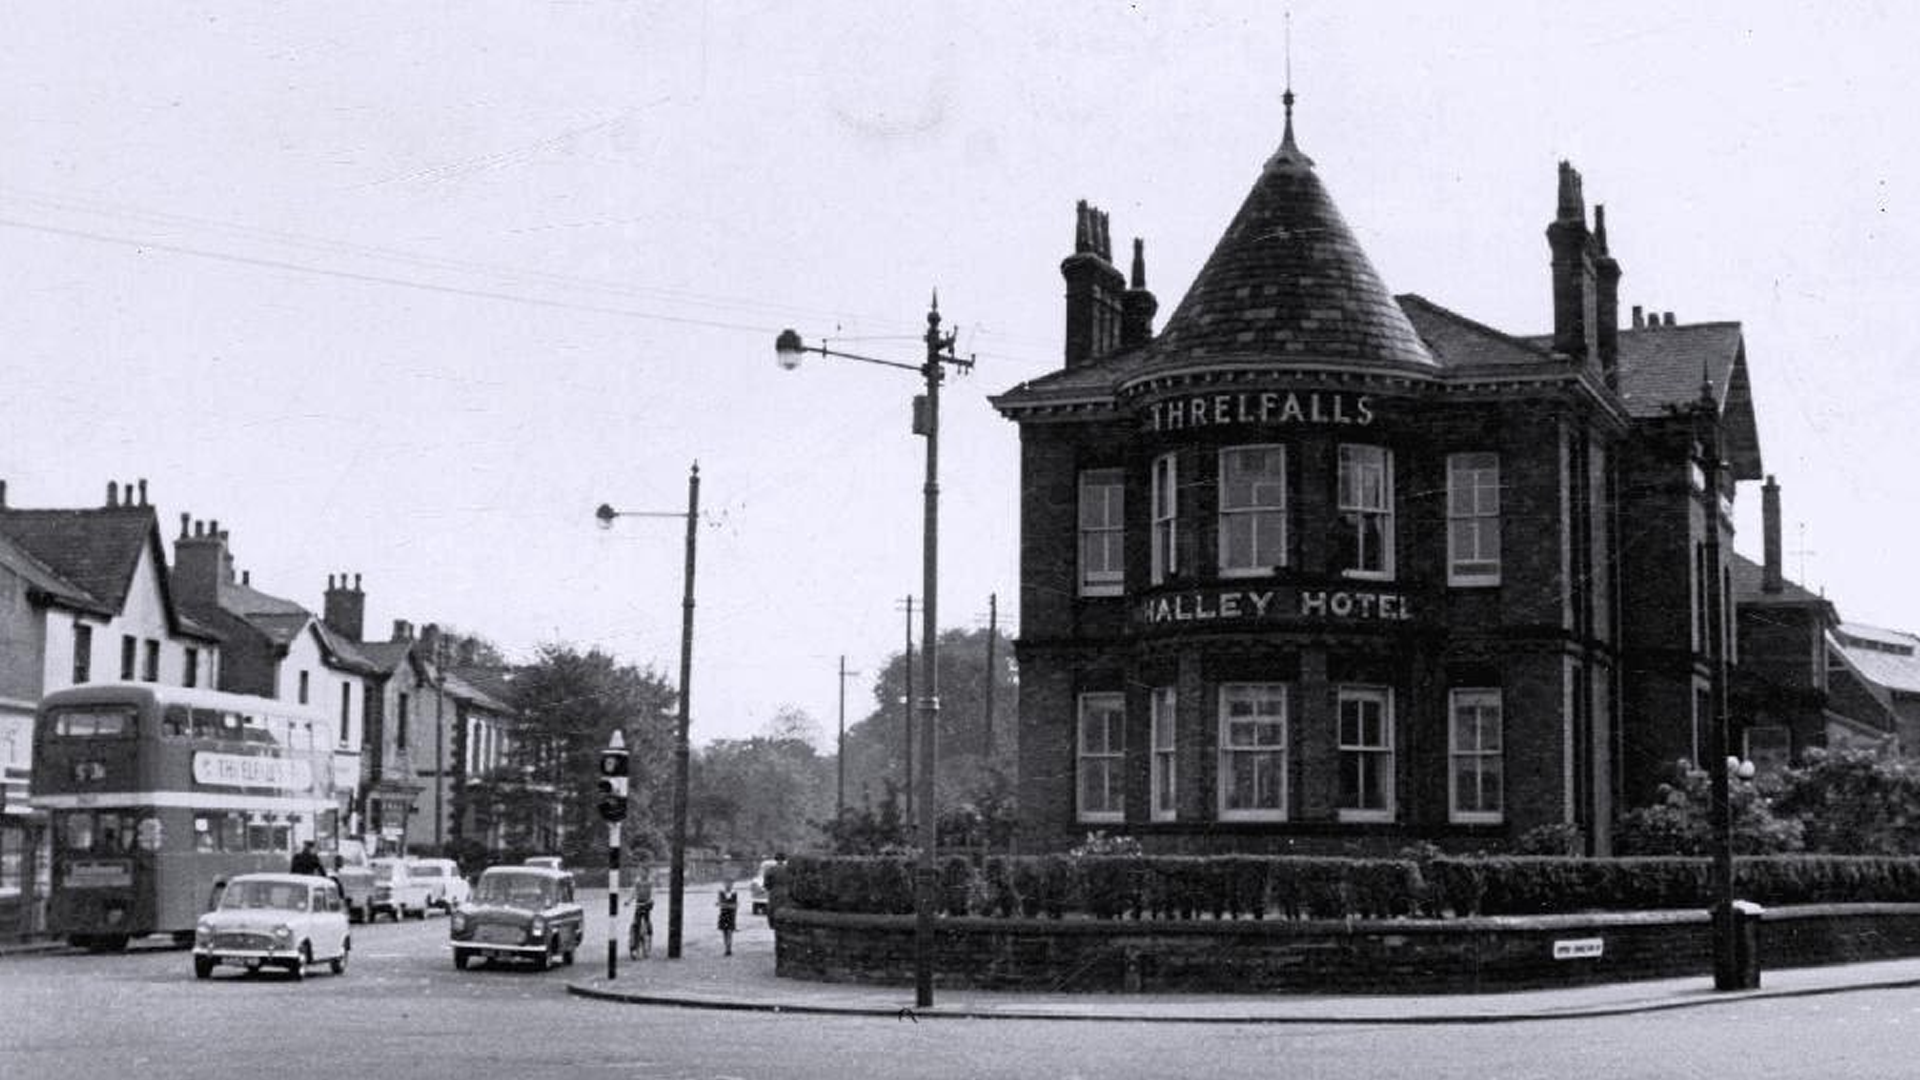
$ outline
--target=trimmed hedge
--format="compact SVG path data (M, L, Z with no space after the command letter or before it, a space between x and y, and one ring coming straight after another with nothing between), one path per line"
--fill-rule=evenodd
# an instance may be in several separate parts
M1377 919L1403 917L1454 917L1700 908L1711 906L1710 861L1696 858L1438 857L1424 860L1277 856L1047 856L944 857L936 863L938 909L948 915L1117 919ZM1828 856L1774 856L1736 859L1736 895L1764 904L1920 901L1920 858ZM781 877L789 901L797 907L846 913L907 914L914 912L913 858L799 856L789 860Z

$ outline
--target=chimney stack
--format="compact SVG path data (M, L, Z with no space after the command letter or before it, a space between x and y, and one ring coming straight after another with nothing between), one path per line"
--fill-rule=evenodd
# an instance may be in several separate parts
M410 621L399 619L393 620L392 640L396 642L413 641L413 629Z
M361 589L359 575L355 575L350 586L346 572L340 572L337 580L330 574L326 592L324 596L323 621L329 628L356 643L363 641L364 619L364 594Z
M226 536L218 531L217 522L193 521L190 536L188 532L189 514L182 514L182 534L176 541L170 583L174 594L186 606L208 608L218 605L220 585L234 582L233 558L227 547Z
M1762 592L1770 594L1777 594L1783 591L1783 578L1781 541L1781 513L1779 487L1773 475L1769 474L1762 489L1763 539L1763 567Z
M1061 272L1066 281L1065 365L1072 369L1112 352L1122 341L1122 312L1126 278L1112 265L1107 214L1081 200L1077 205L1075 251L1061 263Z
M1546 231L1550 247L1554 321L1553 349L1577 361L1592 362L1598 360L1597 328L1600 322L1592 236L1587 227L1581 175L1566 161L1560 162L1556 215Z
M1619 263L1609 253L1604 205L1596 205L1593 239L1596 294L1595 308L1597 357L1604 383L1611 388L1618 388L1618 286L1622 273Z

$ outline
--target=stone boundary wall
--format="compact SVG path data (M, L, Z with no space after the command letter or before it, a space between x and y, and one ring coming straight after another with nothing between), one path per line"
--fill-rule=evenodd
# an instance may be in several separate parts
M1052 992L1296 992L1374 994L1481 993L1711 974L1710 918L1701 910L1567 915L1356 921L1219 920L1163 921L941 917L936 927L935 984L947 987ZM913 916L836 913L781 907L775 913L777 975L801 980L899 985L913 983ZM1761 918L1758 953L1762 970L1920 955L1920 904L1803 905L1768 909Z

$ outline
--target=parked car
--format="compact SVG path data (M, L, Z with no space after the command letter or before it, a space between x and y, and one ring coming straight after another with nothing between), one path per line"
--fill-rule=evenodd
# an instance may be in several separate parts
M196 978L208 979L218 965L232 965L252 971L271 966L284 968L300 979L315 962L325 960L335 974L344 974L351 946L347 915L341 894L331 881L307 875L256 873L236 876L228 882L216 907L198 919L194 933L193 968Z
M344 838L339 841L332 860L333 866L330 874L342 894L349 919L356 922L371 922L374 913L375 877L364 842L356 839Z
M558 870L564 870L563 863L561 856L531 856L524 859L523 864L529 866L540 867Z
M450 912L456 907L468 901L472 887L461 874L457 863L453 859L437 858L415 858L408 860L409 873L412 878L425 884L428 891L430 906L436 906Z
M371 859L371 866L374 876L373 914L385 911L398 922L412 913L424 920L430 901L430 888L423 880L415 879L409 871L408 860L399 857L389 856Z
M767 876L770 869L781 865L779 860L770 859L760 862L755 875L748 883L751 913L757 915L767 915L769 897L767 883Z
M584 934L584 910L575 898L573 877L567 872L549 868L520 865L489 867L478 877L469 904L454 910L449 921L450 944L455 968L464 970L475 957L490 960L528 960L541 970L556 960L571 965Z

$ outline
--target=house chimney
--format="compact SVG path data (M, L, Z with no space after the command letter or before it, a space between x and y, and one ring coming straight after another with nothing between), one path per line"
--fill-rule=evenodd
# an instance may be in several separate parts
M106 507L111 508L118 506L118 484L114 481L107 481L106 496Z
M330 574L326 592L324 596L323 621L329 628L356 643L361 641L364 627L364 594L360 588L359 579L356 574L350 587L347 573L341 572L337 580Z
M147 481L144 477L138 480L139 501L138 505L145 508L148 504L147 487Z
M413 631L411 623L407 620L393 619L392 641L399 642L413 640Z
M176 540L170 582L174 595L188 607L213 607L218 605L220 585L234 582L233 560L224 535L217 530L217 523L193 522L191 536L187 528L189 515L182 514L182 535Z
M1566 161L1560 162L1556 217L1546 230L1550 246L1554 321L1553 349L1573 359L1590 362L1598 358L1595 332L1598 324L1596 275L1593 258L1592 237L1587 228L1581 175Z
M1065 365L1070 368L1085 364L1114 350L1121 342L1122 299L1126 278L1112 265L1107 214L1081 200L1077 205L1075 251L1060 264L1066 283Z
M1783 591L1781 520L1779 487L1773 475L1769 474L1762 489L1763 541L1763 566L1762 589L1763 593L1776 594Z
M241 571L241 584L245 585L250 587L250 570Z
M1593 240L1596 293L1595 309L1597 357L1604 383L1613 389L1618 387L1618 286L1622 273L1619 263L1609 255L1604 205L1596 205Z
M1145 344L1153 335L1153 321L1157 311L1157 300L1146 286L1143 245L1143 239L1136 237L1133 241L1133 251L1129 284L1121 299L1122 310L1119 347L1132 348Z
M1676 324L1674 314L1671 310L1663 313L1662 320L1663 327L1672 327Z

